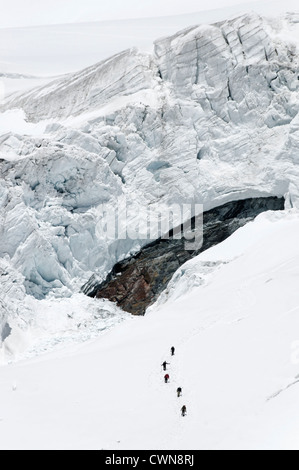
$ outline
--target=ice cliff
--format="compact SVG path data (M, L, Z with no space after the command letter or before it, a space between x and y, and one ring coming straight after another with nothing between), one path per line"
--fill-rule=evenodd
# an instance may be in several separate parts
M19 295L32 295L37 299L72 296L94 273L102 280L116 262L136 251L145 243L139 240L116 241L98 237L96 230L97 208L103 202L114 207L118 198L127 198L134 214L149 206L192 201L203 203L206 210L240 199L269 196L286 197L288 207L299 207L299 162L298 157L299 135L299 54L296 42L299 38L299 18L294 13L279 19L268 20L252 14L213 25L194 26L171 37L157 40L152 55L133 50L126 51L78 73L66 76L31 92L7 97L1 107L0 120L12 120L11 132L0 134L0 216L1 220L0 255L5 271L14 272ZM1 315L0 333L5 328L9 314L17 319L18 314L9 304L11 283L1 276L1 296L6 302ZM26 117L22 127L15 125L14 117L22 109ZM138 222L136 215L132 225Z

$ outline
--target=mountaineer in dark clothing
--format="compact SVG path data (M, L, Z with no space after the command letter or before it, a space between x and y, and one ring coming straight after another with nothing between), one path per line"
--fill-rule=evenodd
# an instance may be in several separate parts
M182 418L183 417L185 417L187 410L185 404L181 409Z
M173 347L171 347L171 356L174 356L175 354L175 348Z
M169 365L169 362L168 364L165 360L162 364L163 370L166 371L167 369L167 365Z
M177 390L177 396L180 397L181 397L182 393L182 389L180 386Z
M168 374L167 373L164 377L165 384L166 383L168 383L169 379L170 378Z

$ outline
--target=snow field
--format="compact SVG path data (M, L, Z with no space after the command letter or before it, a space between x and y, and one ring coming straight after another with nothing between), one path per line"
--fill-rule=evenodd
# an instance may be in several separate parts
M262 214L256 221L241 229L234 235L235 243L230 240L208 251L191 262L191 273L197 260L200 270L201 256L226 260L208 277L203 285L181 289L179 283L177 288L181 295L151 308L150 312L143 318L131 318L96 340L1 368L0 381L0 444L1 448L173 449L224 449L237 448L280 449L297 448L299 414L298 409L297 378L299 365L292 360L292 346L298 338L299 325L298 272L299 251L298 242L299 218L296 210L285 213ZM161 364L164 359L172 363L169 369L170 383L164 384ZM188 414L183 420L179 412L184 401ZM177 386L183 387L183 397L179 400L175 394ZM170 359L170 348L174 344L176 348L176 355ZM188 277L189 268L187 263L184 274Z

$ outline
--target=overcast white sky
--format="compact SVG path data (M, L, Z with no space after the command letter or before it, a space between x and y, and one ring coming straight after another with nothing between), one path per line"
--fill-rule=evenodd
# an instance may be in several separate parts
M195 12L205 10L209 10L237 4L248 4L250 0L203 0L0 0L0 28L62 23L89 21L98 21L160 16L164 16Z

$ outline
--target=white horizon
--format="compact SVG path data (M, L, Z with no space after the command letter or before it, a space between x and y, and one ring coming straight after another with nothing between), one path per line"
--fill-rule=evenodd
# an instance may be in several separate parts
M80 23L95 21L113 21L162 17L182 15L235 7L238 8L257 8L261 3L271 8L270 3L274 4L279 2L268 0L261 2L246 0L210 0L207 8L204 3L197 0L185 0L184 4L179 0L164 0L163 3L158 0L149 0L141 3L136 0L128 0L125 3L121 0L112 0L109 4L92 0L65 0L62 2L58 0L43 0L42 2L35 0L11 0L8 4L6 0L0 0L1 13L0 20L0 28L21 28L25 27L61 24ZM282 9L292 8L296 8L296 0L285 0Z

